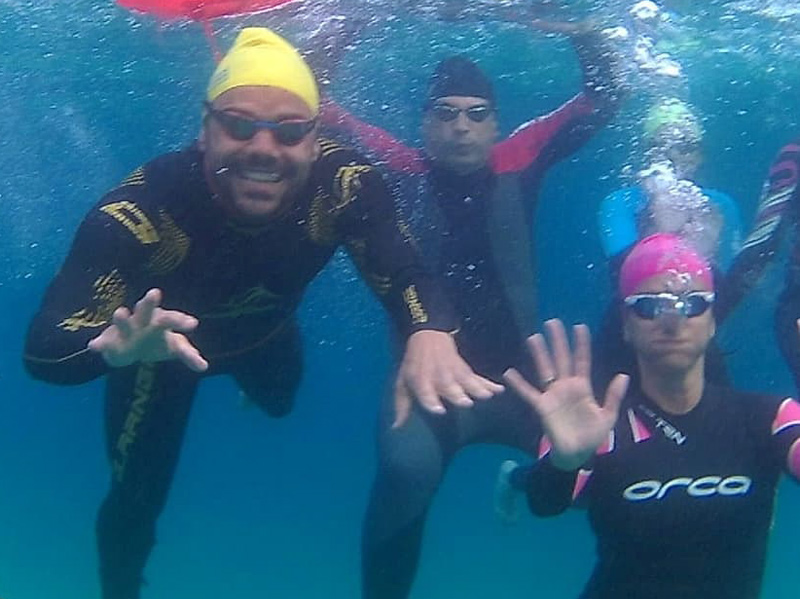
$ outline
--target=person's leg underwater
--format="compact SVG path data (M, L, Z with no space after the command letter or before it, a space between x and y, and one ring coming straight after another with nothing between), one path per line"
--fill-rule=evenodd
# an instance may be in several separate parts
M452 417L425 414L415 406L409 418L401 427L392 428L393 414L392 394L388 393L379 418L378 441L378 465L363 526L362 547L362 595L364 599L403 599L409 595L418 564L427 512L453 452L455 432Z
M420 558L426 516L451 459L462 447L475 443L500 443L534 455L540 434L537 422L525 404L512 393L507 392L467 409L452 409L445 415L428 414L415 407L408 421L398 429L391 428L393 413L391 400L384 403L379 426L378 468L364 524L362 543L362 586L364 599L404 599L409 596Z
M111 487L99 511L96 530L99 555L100 578L103 599L138 599L145 565L154 544L156 521L164 506L177 463L192 402L200 377L178 362L141 363L114 371L108 377L106 391L106 425L107 449L112 468Z

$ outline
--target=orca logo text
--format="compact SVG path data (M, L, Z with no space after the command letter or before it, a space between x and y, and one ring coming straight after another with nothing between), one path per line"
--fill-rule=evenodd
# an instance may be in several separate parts
M725 496L735 496L747 494L751 487L752 481L749 477L737 475L724 478L719 476L706 476L695 479L680 477L664 482L656 480L646 480L634 483L626 488L623 493L624 498L630 501L636 502L654 499L658 500L662 499L670 492L677 492L682 489L691 497L707 497L716 495Z

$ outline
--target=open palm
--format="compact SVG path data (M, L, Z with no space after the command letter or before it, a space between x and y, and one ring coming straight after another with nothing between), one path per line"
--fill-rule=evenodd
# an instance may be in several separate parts
M541 392L523 378L516 370L511 369L503 376L509 385L534 409L540 418L545 432L552 446L550 459L554 465L565 470L574 470L586 461L604 441L617 420L621 401L627 389L629 378L622 374L616 376L609 386L602 404L597 401L591 388L590 375L591 363L589 329L584 325L574 326L575 350L570 350L566 332L560 320L554 319L545 323L550 343L550 348L542 334L535 334L528 341L539 379L545 382L545 387Z
M114 312L111 324L99 335L91 340L87 346L90 350L101 354L106 362L113 367L123 367L139 362L156 362L175 359L182 361L188 367L197 372L204 372L208 367L208 363L183 333L189 333L197 327L198 323L196 318L185 313L161 308L162 295L159 289L151 289L137 302L132 313L127 308L121 307Z

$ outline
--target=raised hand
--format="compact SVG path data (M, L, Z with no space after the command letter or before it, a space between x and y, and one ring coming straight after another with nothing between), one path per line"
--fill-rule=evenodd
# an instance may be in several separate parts
M399 370L395 385L395 427L401 426L407 419L415 399L426 411L441 414L446 411L445 403L460 407L472 407L474 399L488 399L504 390L504 387L476 374L459 354L454 340L448 333L430 330L423 330L412 334L408 341L405 354Z
M112 322L101 334L89 341L87 348L100 354L111 367L122 367L141 362L155 362L176 359L181 361L192 370L203 373L208 367L208 363L184 335L195 329L199 323L195 317L185 313L161 308L162 294L159 289L151 289L137 302L132 313L125 307L117 308L112 317Z
M512 368L503 375L505 380L539 415L545 432L552 446L550 460L555 466L564 470L575 470L588 460L605 439L617 420L622 398L627 390L629 379L628 375L618 374L610 383L602 405L596 400L591 387L590 374L591 365L589 328L583 324L574 326L575 349L571 351L564 326L560 320L554 319L546 322L545 326L550 342L550 348L542 334L535 334L527 340L543 390L538 390Z

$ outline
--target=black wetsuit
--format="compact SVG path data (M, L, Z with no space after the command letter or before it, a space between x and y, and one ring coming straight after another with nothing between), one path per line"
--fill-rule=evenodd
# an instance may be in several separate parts
M757 599L761 585L777 484L783 470L797 478L800 431L800 404L791 399L740 392L708 384L699 404L686 415L668 415L641 393L629 392L614 431L590 462L577 473L558 470L547 459L548 440L542 439L539 462L525 473L523 482L532 512L541 515L557 515L573 504L586 508L595 535L598 561L580 599ZM520 483L519 469L511 479Z
M143 567L154 542L155 522L165 503L195 391L201 376L176 361L137 364L126 368L110 369L100 356L86 350L86 344L107 326L115 308L134 304L150 287L162 289L165 308L191 313L201 322L189 337L211 365L206 375L232 375L248 397L276 417L290 412L301 374L301 344L294 313L305 289L341 245L346 247L367 281L390 312L402 337L420 329L452 330L458 325L443 295L424 272L405 226L397 219L394 204L379 174L353 152L323 139L321 157L313 167L308 186L290 210L268 226L250 231L230 223L210 192L203 173L202 154L194 148L160 157L134 172L91 210L79 229L68 258L53 281L29 329L25 358L26 369L37 378L60 384L78 384L107 373L106 412L108 451L113 470L111 489L100 511L97 528L104 599L138 598Z
M573 40L584 72L584 91L551 113L526 123L493 147L487 166L466 176L444 169L422 151L405 146L385 131L364 123L331 102L323 112L323 122L355 142L383 165L399 196L401 209L408 213L412 230L432 271L439 274L462 322L455 337L460 351L476 371L497 381L510 365L525 369L529 361L523 341L537 328L535 250L532 238L539 187L550 167L579 149L611 118L620 102L620 91L614 72L614 56L598 35L590 34ZM363 542L363 593L365 599L403 599L409 595L418 563L426 514L450 460L465 445L482 442L503 443L532 453L537 432L526 405L509 392L467 410L451 409L445 416L432 416L417 407L404 427L392 429L392 402L385 401L379 425L379 466L365 520Z

